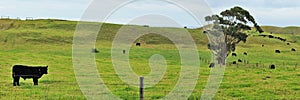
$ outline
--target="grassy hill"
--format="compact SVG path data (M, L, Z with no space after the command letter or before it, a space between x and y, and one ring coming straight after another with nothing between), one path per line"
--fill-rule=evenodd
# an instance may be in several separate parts
M72 65L72 44L74 32L76 28L77 22L73 21L55 20L50 19L48 20L35 20L31 21L13 20L0 20L0 99L85 99L77 83ZM300 62L299 51L292 52L291 47L300 50L300 31L298 27L291 27L283 28L266 26L262 28L267 32L263 34L270 34L287 39L287 42L283 42L276 39L272 39L264 37L260 37L255 34L248 38L247 43L238 45L237 50L237 57L228 57L226 71L220 87L214 99L300 99ZM176 47L171 41L164 37L156 34L149 34L139 38L136 41L142 42L142 47L137 47L133 46L130 51L130 56L129 56L131 67L138 75L145 75L150 74L151 70L148 64L150 57L155 54L159 54L164 56L168 65L167 70L161 81L153 87L145 88L145 99L154 99L161 98L168 94L176 84L179 77L180 67L180 56ZM105 83L112 93L123 99L138 99L139 89L124 83L117 75L112 66L111 53L112 42L116 34L123 25L111 24L105 23L98 35L95 47L101 52L96 54L96 62L99 73ZM202 93L210 73L208 66L210 62L211 56L210 52L207 48L208 39L201 29L188 29L194 40L197 46L200 58L199 75L199 79L196 87L189 99L199 99ZM12 87L11 67L15 64L38 65L49 65L49 74L42 77L39 81L39 86L34 86L31 79L25 81L21 79L20 81L21 87ZM238 59L247 60L248 64L243 62L236 65L230 63ZM276 69L272 70L267 67L272 64L276 64ZM277 49L283 51L279 54L274 53ZM177 28L167 28L173 30L180 30ZM288 41L296 41L294 44ZM248 55L242 55L246 51ZM264 47L260 46L264 43ZM295 34L288 34L291 32Z
M269 26L262 26L262 29L267 32L270 32L278 34L293 34L291 35L296 34L300 34L300 27L295 26L283 27Z

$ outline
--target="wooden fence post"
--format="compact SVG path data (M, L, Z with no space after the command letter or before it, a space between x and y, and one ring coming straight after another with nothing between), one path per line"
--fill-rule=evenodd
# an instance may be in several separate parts
M144 82L144 77L140 77L140 100L144 100L144 83L143 80Z

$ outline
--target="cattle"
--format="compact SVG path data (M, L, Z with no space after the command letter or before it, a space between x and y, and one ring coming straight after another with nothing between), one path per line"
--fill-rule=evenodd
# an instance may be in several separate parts
M232 64L237 64L237 62L235 61L233 61Z
M136 46L141 46L141 43L136 43Z
M244 55L247 55L247 52L244 52Z
M92 53L99 53L99 51L95 48L93 48L92 51Z
M293 48L290 50L295 52L297 50Z
M203 31L204 34L208 33L206 32L208 31Z
M238 62L242 62L242 60L240 59L238 59Z
M207 44L208 49L211 49L211 45L209 44Z
M280 37L278 37L278 39L284 42L287 40Z
M274 36L270 35L267 36L270 38L274 38Z
M290 45L290 43L287 43L287 45Z
M275 69L275 65L273 64L268 67L271 69Z
M210 63L209 68L213 68L215 65L215 63Z
M264 44L262 44L262 47L264 47Z
M232 56L236 57L238 55L236 53L232 53Z
M281 51L279 50L275 50L275 53L281 53Z
M258 36L266 37L267 35L262 34Z
M123 54L127 53L126 52L126 50L123 50Z
M38 85L38 79L42 77L44 73L45 74L48 74L47 69L48 71L48 66L34 66L18 65L14 65L12 69L13 85L14 86L20 86L19 81L20 77L24 79L25 80L31 78L33 78L34 85Z
M185 29L187 29L187 26L184 26Z

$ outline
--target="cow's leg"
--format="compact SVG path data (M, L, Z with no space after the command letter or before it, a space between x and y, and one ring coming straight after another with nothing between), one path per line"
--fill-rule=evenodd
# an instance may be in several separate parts
M13 86L20 86L19 83L19 81L20 77L18 76L16 77L14 77L13 84Z
M13 77L13 86L16 86L16 77Z
M34 85L38 85L38 78L33 78Z

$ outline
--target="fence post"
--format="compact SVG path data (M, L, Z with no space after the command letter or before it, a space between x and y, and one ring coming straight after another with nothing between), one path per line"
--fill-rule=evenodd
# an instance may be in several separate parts
M144 77L140 77L140 100L144 100L144 83L143 80L144 82Z

